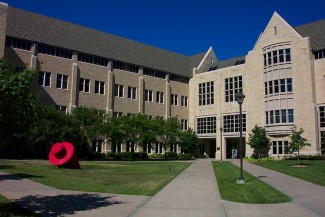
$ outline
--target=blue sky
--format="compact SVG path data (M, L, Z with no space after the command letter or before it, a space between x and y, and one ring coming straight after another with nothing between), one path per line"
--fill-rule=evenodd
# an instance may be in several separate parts
M91 1L79 0L2 0L12 6L88 27L124 37L130 39L174 52L189 56L204 52L211 46L214 50L219 60L245 55L252 49L259 35L263 31L275 10L292 26L297 26L325 18L325 0L221 0L165 0L161 1L149 0L95 0Z

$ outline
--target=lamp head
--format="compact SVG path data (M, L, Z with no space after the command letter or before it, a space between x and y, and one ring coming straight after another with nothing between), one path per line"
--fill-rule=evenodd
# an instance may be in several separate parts
M238 92L237 94L236 92L235 99L238 103L238 104L242 104L244 100L245 96L242 92Z

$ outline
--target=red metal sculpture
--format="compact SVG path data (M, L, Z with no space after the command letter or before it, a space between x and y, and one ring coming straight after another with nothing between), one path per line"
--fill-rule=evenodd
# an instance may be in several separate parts
M68 168L73 169L80 169L80 166L76 155L74 151L74 147L71 143L67 142L59 142L61 143L56 143L53 145L49 154L49 160L52 164L56 166Z

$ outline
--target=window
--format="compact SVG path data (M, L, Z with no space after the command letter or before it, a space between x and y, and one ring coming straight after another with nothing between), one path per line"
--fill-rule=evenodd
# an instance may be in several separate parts
M238 114L234 115L229 115L223 116L223 125L224 131L225 133L234 132L240 132L240 115ZM242 114L242 126L243 132L246 132L246 114Z
M188 130L188 120L184 119L181 119L181 130L185 130L184 131Z
M116 117L120 117L124 114L121 112L113 112L113 116Z
M50 87L51 85L51 73L49 72L40 71L39 74L38 84L41 86L46 87Z
M70 59L72 59L72 51L70 50L65 49L52 46L43 44L38 44L38 53L40 53L55 56Z
M206 105L214 104L214 83L212 80L211 82L201 83L199 85L199 106Z
M287 83L287 92L292 92L292 78L288 78L286 79Z
M78 61L92 64L103 66L107 66L108 64L108 59L103 57L100 57L96 56L83 53L79 53L78 56Z
M325 50L319 50L321 51L316 51L315 54L315 59L318 59L325 58Z
M172 81L188 84L189 82L189 78L184 77L179 75L171 74L170 75L170 80Z
M266 118L266 124L272 124L277 123L275 124L286 123L293 123L294 121L294 116L293 109L280 109L282 110L277 110L269 111L265 112Z
M105 82L101 81L95 81L95 94L105 95Z
M226 78L225 81L225 100L226 102L230 102L235 101L235 96L238 92L242 92L242 76L236 76L238 77Z
M125 64L123 62L115 61L113 63L113 68L115 69L124 70L125 68Z
M68 77L67 75L57 74L57 77L56 88L61 89L68 89Z
M277 93L279 93L279 80L274 80L273 85L274 83L274 91L275 95Z
M147 68L144 68L143 74L149 76L160 78L165 79L166 75L166 73L161 71L156 70Z
M188 107L188 97L186 96L181 96L181 106L184 107Z
M275 110L275 123L280 123L280 110Z
M270 66L281 63L290 63L291 61L291 48L286 48L290 45L288 44L280 44L276 45L273 45L268 47L263 50L264 52L263 56L264 58L264 66Z
M61 111L65 113L67 113L67 106L57 105L56 104L56 109Z
M294 113L293 109L288 109L288 121L289 123L293 123L294 121Z
M135 87L130 87L129 85L128 90L128 98L130 99L134 99L134 101L137 97L137 88Z
M153 91L151 90L145 89L145 102L153 102Z
M29 51L31 50L31 42L26 40L10 37L7 36L6 39L6 46L14 48L16 48Z
M289 142L287 141L272 141L272 152L274 155L285 154L288 152L288 146Z
M282 93L286 92L286 88L285 79L280 79L280 81L281 93Z
M201 118L197 118L197 134L205 134L216 133L216 117L205 117Z
M292 84L292 78L288 78L286 79L274 80L272 81L264 82L265 90L265 95L274 94L282 93L291 92L293 91Z
M163 104L164 102L164 92L161 92L157 91L156 94L156 102L159 103Z
M281 111L281 121L282 123L286 123L287 121L287 110L283 109Z
M321 106L323 107L319 107L319 117L320 127L325 127L325 106Z
M116 97L120 97L123 98L124 96L124 86L119 84L115 84L115 88L114 93Z
M178 104L178 95L174 94L171 94L171 105L173 105L177 106Z
M80 78L79 83L79 91L89 93L90 91L90 79Z

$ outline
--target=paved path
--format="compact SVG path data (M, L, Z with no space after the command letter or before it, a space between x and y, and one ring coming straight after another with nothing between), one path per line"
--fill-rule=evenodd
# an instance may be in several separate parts
M199 159L177 177L168 185L150 199L134 213L130 217L206 217L226 217L225 213L221 204L220 196L217 187L216 180L210 159Z
M44 216L98 216L121 217L207 217L211 216L216 217L272 217L276 216L295 217L325 217L325 188L276 172L248 163L244 163L244 170L259 178L292 198L291 202L279 204L266 204L265 205L236 203L222 200L221 201L210 159L199 159L184 171L170 183L153 197L95 193L89 193L70 191L63 191L33 182L27 179L20 179L14 176L0 172L0 192L8 198L31 210ZM240 161L233 161L233 163L238 165Z

